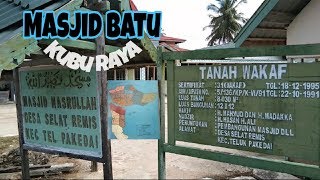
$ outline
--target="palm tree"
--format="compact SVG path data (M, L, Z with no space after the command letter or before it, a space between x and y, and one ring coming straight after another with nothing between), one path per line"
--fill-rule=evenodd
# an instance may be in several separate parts
M209 16L211 20L209 25L204 28L204 30L208 28L211 28L211 34L205 39L210 42L208 42L208 46L211 46L219 44L224 44L229 42L233 40L235 36L240 30L242 28L242 24L243 24L248 20L243 17L243 13L239 13L237 10L238 6L243 3L247 3L247 0L215 0L216 4L211 4L207 6L207 10L211 10L215 13L214 15L210 14Z

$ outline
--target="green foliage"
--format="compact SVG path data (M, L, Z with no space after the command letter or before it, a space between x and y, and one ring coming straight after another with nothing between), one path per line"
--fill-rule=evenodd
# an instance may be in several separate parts
M239 13L237 10L238 6L243 3L247 3L247 1L245 0L215 0L215 4L212 3L207 6L208 11L213 11L214 15L210 14L209 16L211 20L209 25L204 28L204 30L208 28L212 29L210 35L205 39L210 42L208 42L208 46L227 43L233 40L236 34L241 30L242 26L242 25L248 20L243 17L243 13Z

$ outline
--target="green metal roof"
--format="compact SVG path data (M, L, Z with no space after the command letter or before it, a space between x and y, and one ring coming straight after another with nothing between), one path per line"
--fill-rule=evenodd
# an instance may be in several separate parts
M22 35L22 12L27 9L23 8L34 7L33 0L20 1L22 0L8 1L0 0L3 6L0 6L0 21L1 25L0 36L0 72L3 70L10 70L16 67L23 62L25 56L30 54L39 50L38 43L35 39L23 39ZM36 9L40 8L44 10L56 10L61 8L66 9L74 10L81 7L82 0L56 0L49 3L45 3L46 1L40 0ZM7 17L12 17L12 22L7 22L9 21ZM38 0L34 1L38 3ZM2 25L6 23L6 26ZM13 7L14 11L11 9Z
M17 5L12 2L8 2L4 0L0 0L0 45L1 44L6 41L13 37L22 32L22 14L24 10L32 10L30 9L23 9L21 5ZM56 0L58 1L54 1L54 3L47 3L46 2L45 7L42 1L42 6L37 6L37 8L41 7L45 10L55 10L59 8L68 2L68 0ZM5 4L8 6L1 6L2 4L3 5Z
M235 47L239 47L249 42L262 42L261 46L262 45L270 45L268 44L262 44L268 42L271 44L276 45L278 44L285 45L286 41L286 36L287 28L290 24L301 11L311 0L265 0L262 4L250 19L241 30L235 38L234 43Z
M0 30L0 76L2 70L10 70L15 68L22 63L26 55L32 58L33 53L37 54L37 52L42 49L37 44L45 44L50 43L50 40L44 41L45 40L38 41L34 39L23 39L21 35L22 33L22 22L21 24L22 16L21 12L25 9L21 8L17 13L18 15L20 11L20 19L14 23L7 23L7 26ZM51 2L47 3L42 6L38 6L37 9L48 10L67 10L71 12L75 10L85 9L81 7L83 0L51 0ZM157 58L157 51L149 38L145 34L145 37L139 41L140 46L143 47L144 51L141 56L142 60L148 59L152 62L155 62ZM95 44L94 42L79 40L64 40L59 42L67 47L74 48L81 50L95 50ZM109 0L111 4L110 8L121 12L127 10L131 10L129 0L123 0L119 1L115 0ZM118 46L106 45L106 53L112 52L119 48ZM9 7L6 8L0 7L1 10L7 12L11 11ZM137 58L134 58L133 64L134 63L138 62ZM22 2L15 4L20 6ZM4 12L0 12L0 14L4 15ZM11 8L12 6L14 2L11 2ZM0 0L1 2L5 0ZM141 61L139 58L139 63Z
M13 25L16 23L21 23L23 11L28 10L42 9L50 7L51 10L55 10L54 8L60 7L67 2L69 1L67 0L54 0L56 1L48 0L0 0L0 31Z

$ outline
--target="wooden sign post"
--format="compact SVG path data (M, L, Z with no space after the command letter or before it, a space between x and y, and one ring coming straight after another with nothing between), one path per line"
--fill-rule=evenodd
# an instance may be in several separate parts
M103 126L106 127L103 133L104 144L102 145L105 147L104 152L106 155L106 161L103 163L104 179L113 179L112 166L111 147L111 143L107 136L108 135L107 120L108 115L107 114L107 93L106 95L107 87L107 73L103 71L99 72L98 73L98 80L100 85L99 87L101 103L100 108L101 114L101 118L103 121ZM102 33L102 35L98 37L96 41L97 51L97 55L101 55L105 54L105 42L104 33Z
M103 126L106 127L106 128L103 134L104 144L103 144L106 156L106 162L103 163L104 179L113 179L112 166L111 147L111 143L107 136L108 135L107 120L108 115L107 114L107 96L105 92L106 92L107 88L107 73L103 71L97 72L97 73L99 85L100 96L101 102L100 107L101 115L101 119L103 119ZM89 9L93 10L98 11L103 15L106 11L110 9L110 4L108 1L104 0L103 1L97 0L89 0L85 2L85 4ZM105 55L105 37L104 30L103 30L100 36L96 38L96 55ZM97 163L92 161L91 166L91 170L93 171L97 171Z
M97 162L103 163L104 179L112 179L111 147L110 142L107 138L108 131L107 124L107 97L106 95L107 77L107 72L96 72L93 68L90 73L82 71L76 71L58 66L47 66L43 67L32 67L18 68L14 70L16 93L17 114L18 120L20 145L22 160L22 179L30 179L29 169L28 150L65 155L65 156L88 160L92 161L92 170L97 171ZM84 2L84 6L90 9L103 13L111 7L108 1L89 0ZM105 55L105 41L104 32L96 40L96 55Z
M19 140L20 153L21 159L21 163L22 179L30 179L29 165L28 150L27 150L23 148L24 142L24 135L23 126L22 121L23 123L22 110L21 111L22 107L20 92L21 91L20 86L19 71L16 67L16 69L14 69L14 80L15 88L16 104L17 118L18 122Z
M94 161L104 163L104 168L105 178L112 178L110 147L107 137L107 127L105 111L106 96L104 92L105 85L103 77L97 75L95 71L88 73L81 71L76 71L55 66L50 67L32 68L22 68L15 71L18 120L23 163L23 177L28 179L28 161L27 150L66 155L66 156Z

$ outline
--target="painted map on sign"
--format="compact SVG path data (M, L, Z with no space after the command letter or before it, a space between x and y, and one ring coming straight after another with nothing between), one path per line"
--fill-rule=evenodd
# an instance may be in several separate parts
M108 123L109 133L108 135L109 139L159 139L160 134L159 117L159 106L158 89L158 85L157 81L108 81Z

